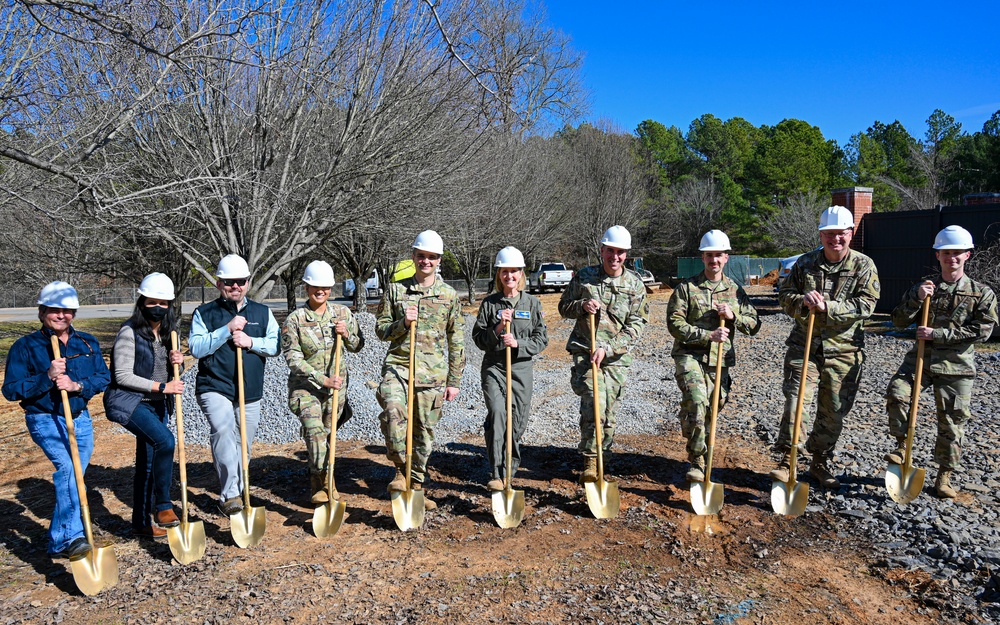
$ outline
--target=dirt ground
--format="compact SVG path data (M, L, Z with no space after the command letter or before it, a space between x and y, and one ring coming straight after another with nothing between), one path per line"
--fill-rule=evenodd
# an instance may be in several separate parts
M792 520L773 514L769 502L769 460L760 449L717 445L715 478L726 485L725 506L717 517L696 517L691 511L684 478L683 442L670 436L617 437L632 453L615 455L623 506L615 520L594 520L576 480L579 460L575 450L551 446L525 448L526 467L517 476L527 502L523 523L516 529L502 530L493 521L490 502L468 452L483 452L479 437L446 446L432 455L429 495L439 503L420 530L404 533L396 529L384 488L393 473L380 446L347 441L338 444L337 477L348 517L337 536L319 540L311 532L312 511L306 500L304 445L255 445L251 474L253 504L267 509L267 531L258 548L237 548L214 504L215 478L207 448L187 449L192 518L203 520L208 544L206 557L185 567L175 563L165 542L139 541L129 535L134 438L104 419L98 402L92 402L97 446L86 478L97 539L113 545L120 567L120 584L92 598L79 594L67 565L46 557L46 530L52 507L51 465L26 434L20 409L0 399L0 514L4 518L0 555L0 623L36 622L135 623L292 623L329 622L458 623L802 623L927 624L950 620L984 622L974 614L951 610L947 590L922 573L894 571L879 565L868 544L851 535L847 519L816 512ZM563 342L553 339L545 366L565 365ZM558 324L554 295L543 295L550 327ZM664 331L661 315L654 315L651 331ZM662 306L668 291L651 296Z

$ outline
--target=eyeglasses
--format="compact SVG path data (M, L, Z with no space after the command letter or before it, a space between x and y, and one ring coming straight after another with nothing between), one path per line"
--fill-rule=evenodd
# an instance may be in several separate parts
M225 287L239 286L241 287L246 285L248 281L248 278L241 278L239 279L220 279Z

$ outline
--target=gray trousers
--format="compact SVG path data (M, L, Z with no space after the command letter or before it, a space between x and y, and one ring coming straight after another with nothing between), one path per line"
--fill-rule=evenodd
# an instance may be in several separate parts
M485 366L481 369L481 379L487 413L484 425L485 435L485 445L492 479L504 479L506 459L506 371L505 364ZM512 477L516 472L521 462L520 441L528 425L531 408L533 385L533 370L531 361L512 363L512 370Z
M233 401L220 394L211 391L197 395L199 406L209 422L211 434L210 443L215 469L219 479L221 500L224 501L241 495L243 486L241 475L241 459L239 417L239 401ZM260 419L260 400L245 404L247 444L248 458Z

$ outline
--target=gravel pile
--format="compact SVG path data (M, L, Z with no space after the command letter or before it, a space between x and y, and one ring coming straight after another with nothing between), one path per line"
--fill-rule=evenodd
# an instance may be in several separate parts
M954 589L960 601L985 604L1000 600L1000 510L996 494L1000 479L1000 353L977 353L978 378L972 404L973 418L967 428L963 470L955 480L963 490L963 503L937 499L929 493L938 468L932 459L936 431L932 393L924 392L914 449L915 464L928 470L924 494L906 507L892 502L884 488L885 454L892 445L886 426L884 390L913 339L887 334L868 335L865 368L856 404L847 420L833 464L843 484L838 491L824 491L812 483L808 511L838 515L877 546L887 567L925 570ZM719 440L740 438L763 451L773 444L784 401L781 391L782 362L791 320L783 314L763 315L763 326L757 337L740 336L731 400L720 416ZM663 325L651 326L638 346L617 423L620 434L659 434L680 437L676 413L680 398L669 353L672 341ZM578 398L570 391L568 366L548 368L542 358L536 360L533 414L523 443L574 448L579 441ZM358 317L367 344L361 354L346 354L352 377L348 392L356 416L339 433L340 438L381 443L375 391L387 345L374 336L374 317L366 312ZM479 379L482 354L471 341L472 316L467 317L467 363L458 400L447 405L435 435L440 448L471 436L481 437L485 413ZM299 423L287 406L287 369L281 357L268 359L259 441L271 443L299 442ZM208 444L208 426L194 398L195 367L184 374L190 383L184 398L188 444ZM570 325L563 320L549 320L550 340L558 345L565 341ZM458 445L448 448L453 453L466 453L484 463L474 447ZM803 437L808 433L814 411L807 408ZM654 305L652 314L662 319L666 307ZM808 466L808 457L802 459L802 476Z

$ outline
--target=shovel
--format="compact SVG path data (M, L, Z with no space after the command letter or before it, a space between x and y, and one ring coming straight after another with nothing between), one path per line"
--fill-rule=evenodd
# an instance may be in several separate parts
M595 518L603 519L614 518L619 513L620 501L618 483L604 481L603 454L603 436L599 387L599 365L592 361L592 377L593 381L595 426L597 457L597 482L585 482L585 491L588 505ZM590 314L591 355L596 351L596 323L594 314Z
M692 482L689 489L692 507L697 515L713 515L719 512L724 502L724 485L711 483L711 477L716 428L722 381L723 343L719 343L711 408L711 424L708 437L706 470L703 482Z
M888 465L885 477L886 487L891 498L899 504L907 504L914 500L922 492L925 476L925 469L912 466L912 450L915 434L916 420L922 381L922 373L924 357L925 341L918 339L917 344L916 369L911 394L911 402L908 419L908 427L905 448L904 462L902 466L894 463ZM923 300L920 326L927 326L929 315L930 296Z
M333 411L328 442L327 492L330 496L327 503L315 508L313 518L313 530L317 537L324 538L335 535L341 527L344 519L346 504L333 498L331 494L335 491L334 468L337 428L337 413L339 406L339 395L340 389L334 388L332 397ZM341 335L337 333L336 338L334 362L334 377L339 377L341 358Z
M407 420L405 470L405 491L391 493L391 501L394 520L399 528L404 531L418 528L423 524L425 509L424 494L422 490L413 490L411 480L412 458L412 442L414 410L415 349L416 345L416 320L410 324L409 343L409 365L407 395Z
M180 470L180 486L182 506L182 513L180 525L166 528L168 541L171 552L175 559L181 564L188 564L197 560L204 556L207 547L203 521L188 522L188 515L187 482L186 475L186 462L182 408L182 395L178 393L175 397L175 407L177 430L177 441ZM171 334L172 351L178 350L178 339L177 334L174 330ZM176 363L173 367L174 379L180 379L180 367Z
M809 485L797 482L797 461L798 441L801 425L808 367L814 323L814 311L810 309L807 320L806 340L796 406L791 444L789 470L789 479L787 483L776 480L772 480L771 499L773 511L778 514L795 517L800 516L805 510L808 500Z
M112 546L97 546L93 539L89 508L81 463L75 433L75 428L67 391L62 390L61 395L74 474L82 512L82 518L87 540L92 549L83 559L71 560L70 565L75 583L82 593L89 596L95 595L104 589L115 586L118 582L118 563ZM51 340L54 358L60 358L59 338L52 334Z
M511 348L507 345L506 350L506 446L504 491L492 493L492 505L494 518L501 528L515 528L522 522L524 507L524 491L512 489L512 448L513 444L511 358ZM510 322L506 322L506 332L510 333Z
M248 444L246 432L246 419L242 348L236 347L237 361L237 378L240 422L241 454L241 463L243 483L243 508L240 512L230 515L231 531L234 541L239 547L245 548L255 546L261 541L266 527L265 509L261 507L250 507L250 498Z

